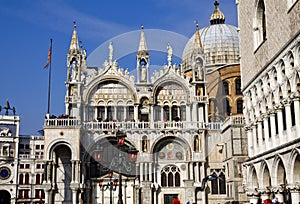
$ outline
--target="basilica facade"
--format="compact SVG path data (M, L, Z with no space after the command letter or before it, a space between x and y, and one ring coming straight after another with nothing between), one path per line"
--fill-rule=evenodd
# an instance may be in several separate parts
M150 52L147 47L147 31L142 27L137 45L136 59L136 75L132 75L127 69L122 68L114 58L114 45L112 41L107 49L108 57L100 67L88 67L86 51L79 45L76 23L74 26L70 45L67 55L67 67L65 105L65 113L58 117L47 115L44 124L44 136L39 140L35 137L24 138L27 142L36 141L33 146L43 150L42 163L36 162L45 170L41 173L32 166L30 175L37 179L32 179L31 185L18 185L20 181L24 182L25 169L21 180L20 162L15 161L15 173L3 182L8 185L11 178L15 186L13 193L5 192L4 187L0 185L0 192L10 197L13 202L22 203L39 202L48 204L59 203L98 203L171 204L173 199L177 198L183 203L219 203L246 202L247 198L243 187L243 168L242 164L247 157L247 138L244 131L243 102L239 58L239 46L238 29L234 26L225 24L225 16L219 8L219 2L215 0L215 8L210 19L210 25L200 29L197 23L195 32L186 45L182 55L182 63L178 65L172 63L173 56L172 45L168 44L166 62L159 71L151 73ZM126 136L120 147L120 135ZM22 153L15 151L12 155L16 158ZM130 153L136 149L137 159ZM18 133L14 137L19 138Z

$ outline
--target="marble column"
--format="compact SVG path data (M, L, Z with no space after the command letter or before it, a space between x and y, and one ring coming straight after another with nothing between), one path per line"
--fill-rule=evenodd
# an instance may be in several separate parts
M263 150L262 146L264 142L264 138L262 126L262 120L263 119L259 118L257 120L257 126L258 142L258 148L259 150Z
M283 137L282 138L283 134L283 118L282 109L282 105L278 104L274 106L276 107L275 108L277 115L277 122L279 122L275 125L278 125L278 130L279 140L282 141Z
M288 188L291 194L291 203L296 204L300 203L300 185L289 185Z
M276 144L275 143L276 127L277 124L276 123L275 117L275 113L272 109L270 112L269 110L270 122L271 137L272 145Z
M282 108L285 108L285 115L286 125L287 131L286 129L287 134L287 138L290 138L291 136L292 121L291 110L291 100L289 98L285 98L287 99L284 99L282 103L283 103L284 107Z
M246 126L245 128L246 136L247 134L248 144L248 154L250 158L253 154L253 141L252 130L250 126Z
M293 98L292 99L294 103L294 112L295 112L294 114L295 118L296 130L297 136L300 132L300 108L299 97L299 93L297 92L293 94Z

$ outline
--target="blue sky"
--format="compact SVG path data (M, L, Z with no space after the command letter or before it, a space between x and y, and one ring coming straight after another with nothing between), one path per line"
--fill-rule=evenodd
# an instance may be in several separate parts
M47 1L37 0L0 0L0 23L1 27L0 38L1 81L0 92L0 105L4 106L6 99L16 108L17 114L21 116L20 134L38 135L37 131L41 129L47 109L47 88L48 72L42 68L46 64L49 45L49 39L53 38L51 104L51 114L58 115L65 113L64 103L66 72L66 56L70 43L74 20L77 24L78 35L88 55L102 44L117 36L129 32L139 30L142 24L145 26L147 39L147 29L160 29L180 34L189 38L194 34L195 28L194 23L197 19L200 28L209 25L209 18L214 9L214 0L138 0L123 1L119 0L89 0L85 1L73 0L51 0ZM221 10L225 15L226 19L225 23L237 26L237 14L235 0L219 0ZM120 62L132 61L135 65L135 55L129 55L126 60ZM120 67L124 65L119 62Z

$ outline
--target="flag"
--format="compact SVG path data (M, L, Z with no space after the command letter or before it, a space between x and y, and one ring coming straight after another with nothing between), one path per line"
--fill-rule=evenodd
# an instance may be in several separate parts
M47 63L44 67L44 69L47 69L49 66L51 62L52 48L52 39L50 39L50 47L48 51Z

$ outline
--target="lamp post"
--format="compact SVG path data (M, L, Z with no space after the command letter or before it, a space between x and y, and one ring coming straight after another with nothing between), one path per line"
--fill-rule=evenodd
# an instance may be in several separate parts
M125 143L125 139L126 135L125 133L121 131L117 131L116 135L117 139L118 149L119 150L118 154L119 162L118 160L119 167L118 165L119 175L119 189L118 200L118 204L123 204L122 195L122 166L123 162L127 163L125 162L127 161L122 161L126 158L123 155L123 147ZM132 147L127 150L128 154L128 161L131 162L137 161L136 160L138 151L134 148L133 149Z
M119 180L115 179L112 181L113 172L111 171L109 174L110 181L108 182L110 183L104 184L103 185L103 180L100 180L99 183L100 190L104 191L109 190L110 192L110 204L112 204L112 191L115 191L116 189L117 184L118 186L118 181Z

